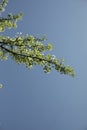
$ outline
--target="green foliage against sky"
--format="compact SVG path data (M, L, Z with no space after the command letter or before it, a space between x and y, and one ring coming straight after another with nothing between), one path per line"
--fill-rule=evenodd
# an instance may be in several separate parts
M68 66L65 65L63 60L59 59L57 59L55 55L46 54L48 53L45 51L51 51L52 49L52 44L48 43L49 44L45 44L44 40L45 42L46 38L44 37L40 38L29 35L28 34L24 36L20 35L23 33L19 33L21 34L13 37L0 35L0 60L7 60L9 56L10 57L14 60L19 64L23 64L28 68L32 68L34 64L35 65L39 65L43 67L44 72L49 73L51 70L53 68L62 74L66 74L72 76L74 76L74 71L72 67ZM0 21L0 33L6 30L7 29L16 28L17 26L17 21L21 19L23 15L24 14L20 13L16 15L8 14L6 18L2 17L2 12L5 11L5 6L6 6L8 2L7 0L3 0L1 4L0 5L0 14L1 12Z

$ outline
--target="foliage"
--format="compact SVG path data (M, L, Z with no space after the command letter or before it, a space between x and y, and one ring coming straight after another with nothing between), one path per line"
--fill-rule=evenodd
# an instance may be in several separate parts
M21 36L23 35L18 35L13 37L0 35L0 60L5 60L9 58L7 57L11 57L14 60L19 64L24 64L26 67L31 68L34 66L32 65L38 65L42 66L45 73L49 73L51 70L53 68L62 74L67 74L73 77L74 75L74 71L72 67L68 66L65 65L63 60L59 59L58 59L53 55L51 55L44 52L52 50L52 44L48 43L49 44L46 44L43 42L47 39L44 37L40 38L29 35ZM9 29L17 27L17 21L21 19L23 15L24 14L20 13L16 15L8 14L6 18L2 17L0 17L0 32L2 32L6 30L7 28ZM5 9L5 5L6 6L8 2L7 0L3 0L1 4L0 5L0 11L1 15L2 13Z

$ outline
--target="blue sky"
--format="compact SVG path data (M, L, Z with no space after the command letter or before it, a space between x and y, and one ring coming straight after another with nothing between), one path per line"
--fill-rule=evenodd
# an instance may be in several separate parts
M47 42L52 42L54 48L51 54L55 54L58 58L63 57L67 65L71 65L75 70L76 74L75 79L68 76L61 75L54 70L49 74L44 74L42 67L34 66L32 70L28 70L22 65L17 65L14 61L10 60L6 61L0 61L0 81L4 86L0 91L0 130L85 130L87 127L87 68L87 9L87 1L85 0L31 0L23 0L19 1L15 0L13 1L9 0L9 3L3 16L10 12L14 14L20 12L24 12L23 18L18 24L18 29L7 30L2 34L13 36L18 32L22 32L23 35L28 34L36 36L37 34L41 37L45 34L48 38Z

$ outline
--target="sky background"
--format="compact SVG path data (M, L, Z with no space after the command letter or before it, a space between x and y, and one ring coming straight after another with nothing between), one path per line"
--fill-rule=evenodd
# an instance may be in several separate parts
M7 13L11 13L16 14L14 13L25 12L22 20L18 22L18 29L7 30L1 34L6 35L14 36L18 32L22 32L23 35L28 34L35 36L37 35L41 37L45 34L47 37L47 43L50 42L53 44L54 48L52 52L48 52L59 58L62 57L65 59L65 65L71 65L75 70L76 75L75 78L70 77L65 75L61 75L54 70L49 74L44 74L42 67L34 66L32 70L28 70L22 65L17 65L14 61L10 60L4 61L0 61L0 81L4 86L0 91L0 130L87 130L87 0L19 0L21 1L15 0L9 0L9 2L5 12L2 16L6 16Z

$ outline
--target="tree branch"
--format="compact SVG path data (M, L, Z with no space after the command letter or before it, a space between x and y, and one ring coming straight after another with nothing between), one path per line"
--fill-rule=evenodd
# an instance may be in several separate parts
M49 63L55 64L50 61L51 60L47 60L44 58L40 58L35 56L31 56L23 54L18 53L11 50L7 48L2 45L0 45L1 48L6 51L14 55L20 56L23 57L29 57L33 59L37 59L41 61L43 60ZM0 41L0 43L1 43L1 42Z

